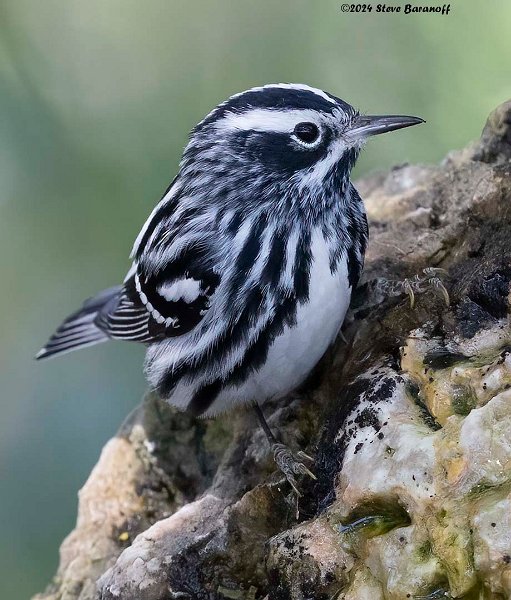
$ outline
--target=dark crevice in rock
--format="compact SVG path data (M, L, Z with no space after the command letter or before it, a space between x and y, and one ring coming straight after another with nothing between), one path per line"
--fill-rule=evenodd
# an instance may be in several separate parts
M511 279L511 267L504 266L485 276L481 274L477 280L472 282L466 291L466 295L461 299L456 308L456 314L461 334L466 338L471 338L484 327L489 325L506 316L508 311L508 305L509 287Z
M373 498L370 502L358 506L339 524L336 527L340 534L345 535L359 535L368 539L376 536L385 534L393 529L406 526L411 523L411 519L407 512L398 502L396 498Z
M380 430L382 425L379 420L377 412L369 406L355 414L352 421L347 421L347 417L351 415L363 395L366 402L374 404L386 401L392 396L397 384L394 378L388 376L381 379L374 379L358 378L341 391L336 408L326 419L326 424L319 442L316 463L316 473L319 479L313 489L316 500L316 512L323 512L334 499L335 477L341 467L347 445L354 434L359 428L370 427L376 432ZM342 436L338 435L341 430L345 430ZM391 358L386 363L394 363Z
M441 426L430 412L420 395L420 387L415 381L410 380L406 382L406 391L411 400L414 402L419 409L423 422L433 431L441 430Z
M441 369L450 367L456 364L467 360L468 358L463 354L452 351L444 347L438 347L427 352L423 360L424 365L434 369Z

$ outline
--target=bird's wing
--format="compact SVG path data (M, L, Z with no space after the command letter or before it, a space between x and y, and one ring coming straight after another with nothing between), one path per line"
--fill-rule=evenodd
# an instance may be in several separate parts
M161 200L149 217L136 240L132 253L134 264L126 278L120 296L97 315L96 325L110 337L149 343L169 337L179 336L192 330L203 318L209 307L211 299L220 281L212 255L212 221L197 215L196 202L183 200L177 176L164 194Z
M202 320L208 309L211 299L220 280L219 276L211 270L204 267L204 262L201 257L203 250L188 248L179 258L166 264L160 268L150 269L143 265L135 263L123 287L122 292L115 302L98 313L95 324L112 338L149 343L168 337L176 337L190 331Z

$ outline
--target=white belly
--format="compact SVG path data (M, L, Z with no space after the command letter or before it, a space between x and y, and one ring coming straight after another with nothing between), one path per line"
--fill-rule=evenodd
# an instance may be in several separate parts
M234 403L242 401L263 401L271 398L282 397L297 388L304 381L337 336L348 308L351 294L347 269L347 261L343 260L335 274L330 272L328 247L321 233L317 232L313 237L311 249L313 258L309 291L309 301L298 306L295 326L285 328L270 346L266 362L258 371L250 375L248 380L239 387L224 390L214 402L214 412L221 412Z

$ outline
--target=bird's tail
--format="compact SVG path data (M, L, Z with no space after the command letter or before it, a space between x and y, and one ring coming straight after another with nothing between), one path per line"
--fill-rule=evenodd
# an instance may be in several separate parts
M84 347L107 341L109 337L96 323L96 318L98 314L106 310L113 304L117 302L123 286L116 286L105 290L85 301L81 309L71 315L65 320L51 337L47 343L36 355L35 359L44 359L69 352Z

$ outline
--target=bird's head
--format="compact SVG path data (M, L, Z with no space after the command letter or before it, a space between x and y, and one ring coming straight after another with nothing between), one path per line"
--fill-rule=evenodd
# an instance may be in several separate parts
M245 190L249 196L262 197L284 191L289 191L308 196L322 193L326 190L342 190L346 185L363 143L371 136L422 123L422 119L409 116L364 116L344 101L321 90L298 84L275 84L251 89L233 96L218 106L197 125L192 132L181 163L181 172L203 189L211 185L216 195L220 191L227 200L234 189Z

